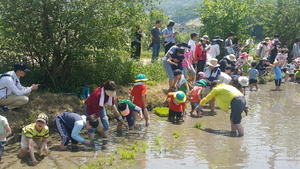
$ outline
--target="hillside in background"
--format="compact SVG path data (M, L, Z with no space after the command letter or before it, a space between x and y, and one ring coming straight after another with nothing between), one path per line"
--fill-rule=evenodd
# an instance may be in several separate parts
M186 23L191 20L193 20L199 17L200 16L200 12L198 11L199 7L199 2L195 2L195 3L185 6L177 10L171 15L171 19L175 21L177 23Z
M188 6L197 2L203 2L200 0L162 0L161 2L156 4L159 8L163 9L168 16L172 15L178 10L186 6Z

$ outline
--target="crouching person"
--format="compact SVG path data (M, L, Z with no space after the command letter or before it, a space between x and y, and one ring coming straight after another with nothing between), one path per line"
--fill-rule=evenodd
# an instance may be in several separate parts
M143 114L142 109L134 104L130 101L125 99L118 101L118 110L123 118L124 119L125 117L128 123L129 129L132 130L134 129L135 122L138 117L138 114L140 119L143 119ZM118 121L117 130L121 130L122 128L123 123L117 118Z
M94 128L96 128L99 124L99 123L96 119L94 120L90 117L92 116L87 117L84 115L80 115L75 113L65 112L60 114L54 119L54 123L56 127L58 132L62 139L60 146L60 150L66 150L70 140L71 140L72 144L72 146L77 146L78 142L83 143L81 144L89 145L91 141L82 138L79 133L84 127L88 130Z
M40 114L39 114L35 122L31 124L26 126L22 129L21 144L21 149L19 155L20 159L26 156L27 150L29 150L29 153L32 161L32 165L36 165L39 163L38 162L35 157L34 152L34 143L32 142L35 142L39 148L39 156L48 155L47 140L49 137L49 129L47 125L48 123L48 117L46 114L42 113Z

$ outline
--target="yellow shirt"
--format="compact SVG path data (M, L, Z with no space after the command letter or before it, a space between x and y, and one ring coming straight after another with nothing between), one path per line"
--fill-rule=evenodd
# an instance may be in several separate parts
M33 139L44 138L48 138L49 136L49 129L47 125L40 131L37 130L35 126L36 126L36 123L32 123L32 124L25 126L22 130L22 134L25 134L26 138Z
M217 99L216 100L217 105L223 110L227 112L229 108L231 102L234 97L239 96L243 96L243 94L236 88L230 85L227 85L223 83L218 85L207 95L207 96L200 101L200 105L202 106L207 102L213 98Z

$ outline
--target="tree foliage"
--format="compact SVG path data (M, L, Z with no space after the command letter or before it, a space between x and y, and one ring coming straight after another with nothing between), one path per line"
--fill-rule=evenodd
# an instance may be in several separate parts
M71 85L78 80L83 80L82 77L77 77L75 73L80 73L80 66L94 66L96 61L102 62L97 59L97 55L107 56L107 61L112 56L117 55L117 51L121 50L128 49L127 44L131 41L129 28L135 24L137 19L144 14L144 7L152 3L152 0L48 0L2 0L0 6L0 26L2 63L9 64L14 60L20 60L26 58L31 66L42 73L36 78L50 87L57 89ZM88 78L97 77L89 71ZM108 66L106 71L113 71ZM9 55L11 58L4 57Z
M188 5L181 8L174 12L172 16L171 17L175 22L180 23L185 23L189 21L190 20L195 19L199 17L199 11L196 10L199 8L199 3L194 3L189 5Z

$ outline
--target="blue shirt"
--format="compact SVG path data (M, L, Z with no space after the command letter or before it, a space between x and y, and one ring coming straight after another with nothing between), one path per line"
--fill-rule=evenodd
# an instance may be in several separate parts
M205 68L205 74L207 70L210 74L209 78L208 76L207 79L207 80L211 81L211 82L215 80L218 80L218 77L221 73L220 67L219 69L218 67L216 73L208 67ZM209 82L208 84L207 82L207 86L210 86ZM216 76L213 76L214 75Z
M173 28L166 27L163 31L162 30L163 35L168 35L172 33L175 33L173 29ZM175 43L175 41L174 36L170 36L165 38L165 42L167 42L171 41L171 43Z
M277 66L275 66L274 69L275 76L275 80L283 78L282 77L281 68Z
M252 79L257 80L257 74L259 74L257 69L253 68L249 68L248 71L249 75L249 79Z

